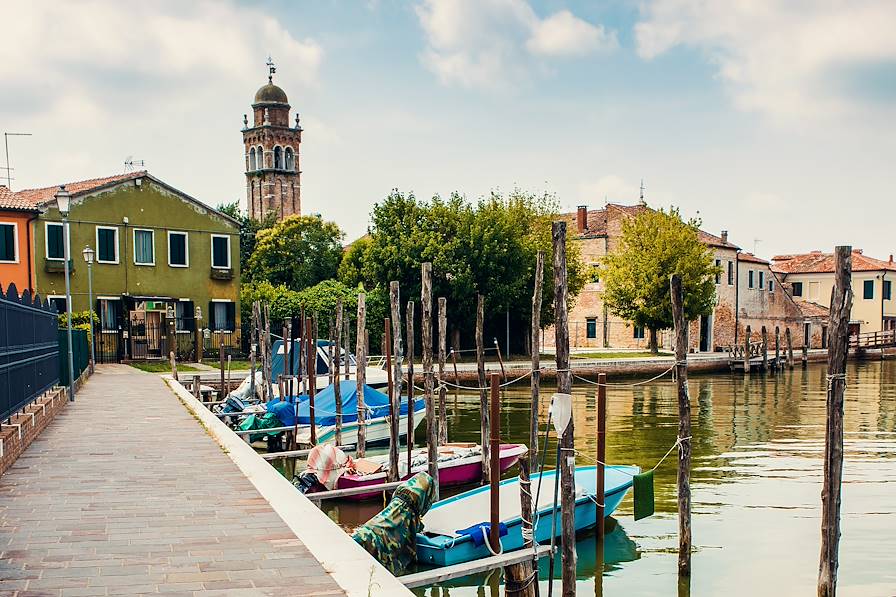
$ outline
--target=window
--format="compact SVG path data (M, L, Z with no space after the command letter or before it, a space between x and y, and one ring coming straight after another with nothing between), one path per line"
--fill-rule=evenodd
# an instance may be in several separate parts
M755 272L752 270L748 270L748 288L752 289L753 287L754 289L754 276Z
M154 231L145 229L134 229L134 263L138 265L155 265L154 258Z
M763 271L759 271L758 274L758 286L759 290L763 290L765 287L765 278L764 280L765 272Z
M214 331L233 331L235 328L235 303L227 301L211 301L209 305L209 328Z
M106 330L117 330L121 312L121 301L117 299L110 299L99 299L99 313L101 329Z
M175 303L176 329L178 331L191 331L195 328L194 315L194 306L192 301L186 300L181 300Z
M285 169L289 171L295 171L295 158L293 149L291 147L287 147L285 151Z
M254 146L249 152L249 165L248 169L251 171L257 170L256 153Z
M769 280L768 283L768 290L770 293L774 292L774 282L773 280Z
M67 304L65 296L48 296L47 298L51 306L55 307L58 313L67 313Z
M636 339L644 339L644 327L642 326L634 326L633 334L633 338Z
M715 263L717 270L715 276L715 284L718 285L721 283L721 260L716 258Z
M274 148L274 158L273 169L283 169L282 153L282 148L278 146Z
M63 260L65 257L63 224L47 222L45 226L46 246L46 258L50 260Z
M118 229L114 227L96 226L97 261L99 263L118 263Z
M883 300L891 300L891 288L892 282L889 280L884 280L882 287L882 296Z
M18 263L17 249L18 235L16 223L0 223L0 262L11 263Z
M228 269L231 267L230 262L230 237L223 235L211 235L212 251L212 267Z
M727 281L728 285L734 285L734 265L733 261L727 261Z
M257 146L257 155L258 169L264 169L265 165L264 150L262 146Z
M874 298L874 280L865 280L863 283L863 299L870 300Z
M803 297L803 282L792 282L792 296L797 297Z
M586 337L589 339L593 339L597 338L597 322L596 318L587 318L586 321Z
M818 301L820 298L820 282L809 282L809 300L814 301Z
M172 267L188 267L189 263L188 233L184 232L178 232L168 231L168 264Z

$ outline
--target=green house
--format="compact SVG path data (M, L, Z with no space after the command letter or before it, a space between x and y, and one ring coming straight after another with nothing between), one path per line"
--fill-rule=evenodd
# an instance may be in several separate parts
M175 337L181 353L194 346L198 331L207 346L218 347L222 340L231 348L239 345L239 223L143 171L63 185L72 196L69 217L72 310L80 311L88 309L88 267L82 254L86 246L96 251L92 271L93 307L99 315L98 349L126 358L165 357ZM62 220L54 199L58 186L16 192L16 196L41 210L32 224L34 282L37 292L53 301L61 313L65 310L64 239Z

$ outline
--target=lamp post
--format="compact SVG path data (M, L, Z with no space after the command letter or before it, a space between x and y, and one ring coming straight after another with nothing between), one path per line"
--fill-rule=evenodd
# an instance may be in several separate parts
M63 223L64 267L66 294L67 329L68 359L69 385L69 398L71 402L75 400L72 330L72 317L70 275L69 227L68 218L71 196L62 184L54 195Z
M88 308L89 320L90 342L90 372L93 373L95 365L95 339L93 323L94 314L93 309L92 282L92 265L94 261L95 251L88 245L83 249L82 254L84 259L87 264L88 276L88 285L89 299Z

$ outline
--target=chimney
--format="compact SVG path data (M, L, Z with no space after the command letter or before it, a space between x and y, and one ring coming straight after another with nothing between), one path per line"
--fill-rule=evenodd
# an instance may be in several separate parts
M890 254L889 257L889 263L892 264L894 260L894 258L893 254Z
M722 230L721 233L721 240L724 244L728 242L728 231L726 230Z
M579 234L583 234L587 228L587 205L579 205L577 208L577 217L576 221L577 225L577 230Z

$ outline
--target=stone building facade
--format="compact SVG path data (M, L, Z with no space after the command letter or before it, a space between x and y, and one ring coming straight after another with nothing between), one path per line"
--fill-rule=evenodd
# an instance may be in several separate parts
M269 82L257 91L252 105L253 119L251 128L246 114L244 120L243 136L245 153L248 213L250 217L261 220L269 213L274 213L278 219L301 214L300 171L300 148L302 129L296 112L294 126L290 126L290 107L286 93L272 82L273 70L271 66Z

